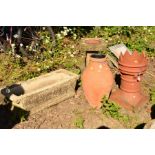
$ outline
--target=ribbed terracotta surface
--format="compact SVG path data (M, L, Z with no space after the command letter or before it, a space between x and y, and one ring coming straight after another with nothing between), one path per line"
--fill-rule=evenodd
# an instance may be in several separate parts
M113 92L110 98L112 100L119 103L122 106L129 109L129 107L137 107L147 102L148 100L148 98L141 93L141 90L140 83L142 79L142 76L144 73L146 71L148 62L147 63L147 58L144 52L140 53L139 53L136 51L134 51L131 55L127 50L126 52L123 56L122 53L119 59L119 69L121 76L121 82L120 89L116 90L118 91Z

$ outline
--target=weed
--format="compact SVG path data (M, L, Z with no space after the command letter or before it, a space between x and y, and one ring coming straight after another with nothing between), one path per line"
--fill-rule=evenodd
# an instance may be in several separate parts
M155 88L154 88L150 90L150 100L152 104L155 104Z
M121 114L120 109L121 109L117 104L113 102L108 100L108 97L104 96L102 100L102 105L101 109L103 113L104 114L109 117L111 117L120 121L127 122L129 121L129 117L130 116Z
M84 128L84 121L85 121L83 117L82 116L78 116L74 121L74 125L78 128L82 128L80 129Z

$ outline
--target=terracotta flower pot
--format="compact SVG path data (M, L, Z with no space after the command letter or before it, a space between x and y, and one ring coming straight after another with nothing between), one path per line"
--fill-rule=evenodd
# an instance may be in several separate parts
M104 55L98 54L95 54L91 55L88 66L87 66L82 75L82 85L84 92L86 98L90 105L95 108L100 108L101 106L101 101L104 95L110 96L109 95L109 94L112 88L113 82L114 81L113 78L112 72L111 72L109 67L108 67L106 59Z
M123 56L122 53L119 59L119 69L121 76L121 82L120 89L119 89L111 94L110 99L116 102L125 108L130 109L136 108L139 107L148 101L148 98L141 93L141 89L140 84L142 76L146 70L147 68L147 59L144 53L144 52L140 54L136 51L134 51L131 55L127 50L126 52Z
M92 54L98 54L100 50L101 51L102 51L106 49L106 44L103 39L104 38L82 38L80 44L81 50L86 52L86 58L85 62L86 66L88 65L90 57Z

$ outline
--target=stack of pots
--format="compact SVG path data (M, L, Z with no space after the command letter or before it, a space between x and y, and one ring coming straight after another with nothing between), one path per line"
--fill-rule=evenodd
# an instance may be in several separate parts
M121 82L120 89L119 89L112 93L112 94L110 97L110 99L116 102L125 108L129 109L133 109L134 108L139 107L148 101L148 98L141 93L141 89L140 84L142 76L146 70L147 68L147 59L143 51L141 54L136 51L134 51L131 55L127 50L126 52L123 56L121 53L119 60L119 69L121 76Z

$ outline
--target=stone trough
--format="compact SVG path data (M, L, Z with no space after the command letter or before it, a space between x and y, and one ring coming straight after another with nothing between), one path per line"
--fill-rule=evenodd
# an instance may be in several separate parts
M27 111L30 111L31 114L39 111L56 104L65 100L75 95L75 91L76 83L79 77L79 76L69 71L62 69L60 69L35 78L16 84L16 85L8 90L12 93L7 96L7 91L4 91L6 88L0 91L2 92L6 92L5 97L9 98L13 105L21 108Z

